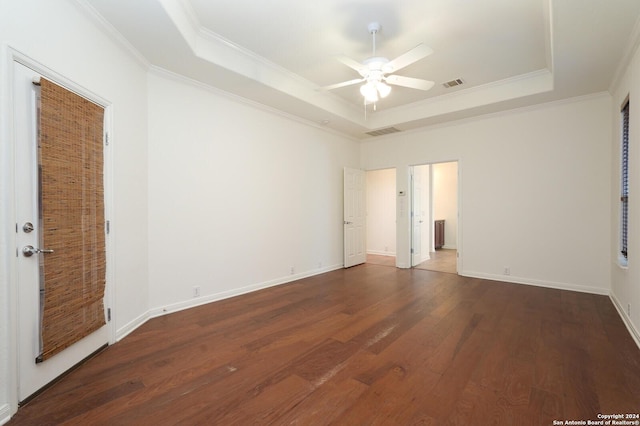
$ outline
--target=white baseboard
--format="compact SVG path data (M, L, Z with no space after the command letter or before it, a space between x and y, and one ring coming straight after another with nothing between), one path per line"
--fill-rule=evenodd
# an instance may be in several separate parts
M454 250L458 248L454 245L446 245L446 244L441 247L444 249Z
M136 318L121 328L116 331L116 342L121 340L136 329L145 323L150 317L149 312L147 311Z
M458 275L474 278L479 278L488 280L505 282L517 284L521 284L563 290L576 291L586 293L602 295L609 295L609 289L597 287L585 286L575 284L540 280L514 276L512 275L503 275L491 274L469 271L461 271Z
M284 284L301 279L343 268L343 264L339 264L316 269L306 272L287 276L268 281L247 286L204 296L154 308L148 311L149 318L153 318L175 312L218 301L263 289Z
M11 418L11 409L9 404L3 404L5 405L0 405L0 425L2 425L8 422Z
M639 349L640 349L640 331L636 329L634 325L628 315L626 314L622 305L615 295L612 291L609 296L614 306L618 312L620 316L632 337Z
M379 255L384 256L396 256L396 253L394 252L382 251L371 250L367 250L367 254Z

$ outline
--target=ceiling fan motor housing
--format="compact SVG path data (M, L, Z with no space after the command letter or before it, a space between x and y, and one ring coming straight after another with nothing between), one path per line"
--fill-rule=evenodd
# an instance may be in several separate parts
M382 77L382 75L389 72L388 67L385 66L390 62L387 58L381 57L371 57L363 61L363 67L358 71L360 75L364 78L369 78L375 75Z

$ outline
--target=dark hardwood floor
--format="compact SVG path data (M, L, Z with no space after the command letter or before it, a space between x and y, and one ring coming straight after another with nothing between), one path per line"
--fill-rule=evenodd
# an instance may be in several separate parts
M82 425L204 425L294 424L299 425L414 425L552 425L554 420L597 420L597 415L640 412L640 353L608 297L467 278L453 274L364 264L150 320L122 341L106 349L20 409L9 425L77 424Z

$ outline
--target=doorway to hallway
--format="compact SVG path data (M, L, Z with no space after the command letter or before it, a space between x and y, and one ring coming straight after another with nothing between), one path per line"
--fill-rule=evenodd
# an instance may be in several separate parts
M410 167L411 186L411 267L453 273L457 273L458 267L458 161L417 165Z
M366 191L367 195L366 208L367 220L366 241L367 263L396 265L396 228L397 224L396 217L396 168L366 171Z

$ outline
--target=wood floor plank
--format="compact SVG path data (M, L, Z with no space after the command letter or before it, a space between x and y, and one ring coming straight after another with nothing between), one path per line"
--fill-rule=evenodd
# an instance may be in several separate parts
M407 300L411 301L413 297L423 294L428 291L427 286L422 286L418 289L410 288L404 288L397 291L364 308L357 312L352 314L350 322L344 327L334 332L333 338L344 342L349 341L362 332L362 330L367 329L371 327L382 319L392 315L408 303Z
M540 323L540 333L541 337L535 361L535 369L534 384L537 389L557 394L561 392L563 380L563 343L561 332L561 323L557 321L544 319Z
M426 402L428 405L424 407L425 412L429 413L431 417L438 419L444 419L448 418L452 410L471 378L474 371L481 360L483 355L487 353L489 348L492 344L490 335L479 330L475 330L458 354L451 355L452 359L450 363L443 372L438 382L434 388L430 393L430 397Z
M485 280L423 270L402 270L382 265L366 264L343 270L339 270L149 320L130 335L80 366L21 408L8 425L68 424L73 425L275 424L312 425L407 425L488 424L547 425L558 419L595 419L598 413L637 412L640 406L640 352L608 297Z
M527 413L527 423L533 426L537 425L552 424L554 420L565 419L567 418L563 411L562 397L555 393L532 387L531 392L529 406Z
M356 380L349 379L335 383L331 381L318 388L299 404L294 407L287 413L277 420L276 424L285 425L298 425L302 426L313 425L323 426L322 425L336 424L336 419L342 415L346 410L351 409L354 404L368 388L368 386Z
M236 410L230 411L217 422L217 424L231 425L235 424L242 425L267 425L277 421L284 415L308 396L315 388L312 384L296 375L289 375L280 382L272 386L268 392L263 392L258 396L248 401ZM209 416L198 413L198 414L184 421L190 424L207 424L210 420Z

